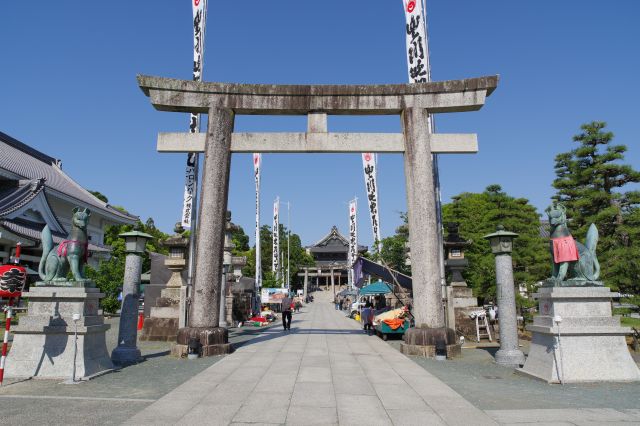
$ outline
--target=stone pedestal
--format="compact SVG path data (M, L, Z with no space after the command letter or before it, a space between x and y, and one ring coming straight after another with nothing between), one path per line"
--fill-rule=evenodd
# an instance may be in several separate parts
M191 338L195 338L199 340L202 345L202 356L212 356L229 354L233 352L233 347L228 342L228 333L227 329L220 327L188 327L179 329L177 337L177 344L172 347L171 354L178 357L186 357L188 350L188 343Z
M451 329L445 328L429 328L415 327L406 331L403 337L404 342L401 345L400 352L409 356L420 356L430 358L435 358L435 352L436 342L440 340L444 340L446 345L447 354L447 358L452 358L461 355L461 346L457 341L455 332Z
M473 293L472 289L467 287L465 283L452 283L447 289L447 297L449 309L448 313L449 319L449 325L467 338L475 340L476 336L475 320L470 317L472 313L484 308L477 306L477 298L473 297Z
M161 291L161 297L156 299L156 306L151 308L150 317L145 320L139 339L142 341L176 341L179 326L180 310L180 287L167 287Z
M98 313L99 301L105 295L96 288L32 286L29 292L22 295L29 300L27 315L21 318L18 326L13 329L14 340L7 362L6 377L71 378L74 358L74 333L75 325L72 319L73 314L80 314L81 318L77 322L77 341L76 378L88 377L113 367L106 345L105 333L110 327Z
M633 360L626 345L625 336L632 331L628 328L620 326L619 317L612 317L611 299L614 294L607 287L542 287L535 296L539 301L539 314L527 329L533 332L531 347L525 363L519 372L542 379L550 383L559 383L561 378L564 383L612 381L640 381L640 371ZM560 316L562 320L559 325L553 322L554 316Z

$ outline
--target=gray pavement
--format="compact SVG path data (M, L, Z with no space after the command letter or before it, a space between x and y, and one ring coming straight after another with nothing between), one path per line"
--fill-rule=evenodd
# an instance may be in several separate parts
M75 385L65 385L59 380L30 380L18 382L8 379L0 389L0 415L4 424L15 425L31 424L100 425L120 424L183 383L222 359L222 357L212 357L193 360L179 360L169 356L170 343L162 342L137 342L144 358L144 362L113 371L88 381ZM237 345L258 337L263 330L246 329L233 329L230 333L230 340ZM119 317L105 319L112 327L107 334L107 345L110 352L117 344L117 329ZM11 368L9 358L6 368Z
M390 425L495 424L491 417L474 406L437 378L376 337L363 334L357 323L343 316L320 294L304 313L295 316L290 333L274 327L163 397L127 421L128 425L187 424L299 424Z
M398 341L386 343L376 337L364 335L355 321L346 318L329 303L327 292L316 292L316 302L305 307L302 314L294 314L291 332L284 333L280 324L266 328L232 329L230 339L238 349L231 356L206 358L191 361L168 357L169 343L141 342L139 346L146 357L145 362L110 373L79 385L63 385L56 381L32 380L0 388L0 411L5 424L235 424L291 424L394 425L491 424L521 425L532 424L588 425L603 424L640 424L640 384L551 385L514 374L512 370L495 364L489 350L464 350L462 358L444 362L406 357L397 351ZM115 346L116 329L108 337L108 346Z

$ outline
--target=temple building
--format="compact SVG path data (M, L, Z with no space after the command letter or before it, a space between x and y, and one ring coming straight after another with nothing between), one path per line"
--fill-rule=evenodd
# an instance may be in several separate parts
M13 254L17 241L22 244L21 263L30 268L30 273L37 271L42 251L41 246L41 230L48 224L56 244L66 237L71 228L72 211L75 207L88 208L91 212L90 221L87 229L89 238L89 264L96 267L100 259L109 258L110 248L103 245L105 229L110 225L133 224L137 221L137 217L121 211L98 199L63 172L61 160L54 158L34 149L10 136L0 131L0 263L7 263Z
M331 276L334 275L334 282L337 287L348 284L348 267L347 263L349 246L349 240L341 234L336 226L333 226L328 234L311 246L306 247L306 251L314 258L315 264L313 267L306 267L297 275L302 277L306 276L312 279L311 284L317 286L326 286L328 289L331 284ZM368 251L367 246L358 245L358 253L362 254Z

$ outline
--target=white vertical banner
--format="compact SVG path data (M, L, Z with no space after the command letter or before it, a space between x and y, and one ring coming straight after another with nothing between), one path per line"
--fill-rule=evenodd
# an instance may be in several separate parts
M192 0L193 24L194 45L193 46L193 81L202 81L202 69L204 42L205 26L207 6L207 0ZM197 182L198 178L198 153L189 153L188 156L185 171L185 183L183 199L182 224L185 228L191 228L192 224L194 206ZM191 114L190 119L190 133L199 133L200 114Z
M279 254L280 249L279 230L279 197L274 201L273 210L273 223L272 236L273 240L272 259L272 271L276 274L276 278L278 278L279 274L280 259Z
M348 271L349 281L352 288L354 285L353 278L353 264L357 257L358 253L357 230L357 198L349 202L349 240L348 263Z
M377 159L375 153L362 153L362 157L364 176L368 202L369 209L372 228L374 240L374 244L379 254L381 250L381 238L379 222L378 196L377 179Z
M255 235L256 249L255 256L256 254L255 265L255 281L256 289L260 289L262 280L261 261L260 227L260 178L262 161L261 160L261 153L253 153L253 159L254 173L256 196L256 212Z
M430 81L430 76L429 55L427 41L426 28L421 0L403 0L406 23L406 42L408 62L409 83L422 83Z
M410 83L422 83L431 81L431 72L429 55L427 25L426 20L426 11L424 5L424 0L402 0L404 8L406 25L406 41L408 73ZM438 235L440 256L440 274L441 286L445 285L445 275L441 197L438 164L438 155L433 154L433 169L436 203L436 210L438 229L437 228ZM429 132L434 133L435 126L433 117L429 114L427 126Z

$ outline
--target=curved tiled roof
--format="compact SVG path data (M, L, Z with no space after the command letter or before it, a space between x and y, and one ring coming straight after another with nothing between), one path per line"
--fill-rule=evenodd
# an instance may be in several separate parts
M44 188L45 179L34 179L36 180L29 181L25 184L17 187L12 191L7 194L0 199L0 217L5 216L21 208L33 200Z
M63 172L61 168L61 161L40 152L32 148L4 133L0 132L0 173L5 170L22 179L46 179L45 188L45 194L54 191L67 196L98 211L102 214L124 223L134 223L138 218L132 215L121 212L98 199Z
M0 225L9 231L35 242L39 242L41 239L41 233L44 226L40 224L31 223L20 219L15 219L11 220L0 220ZM111 247L100 245L90 242L88 247L90 252L103 252L110 253L111 251ZM67 238L66 235L52 232L53 240L55 244L59 244L63 240Z

